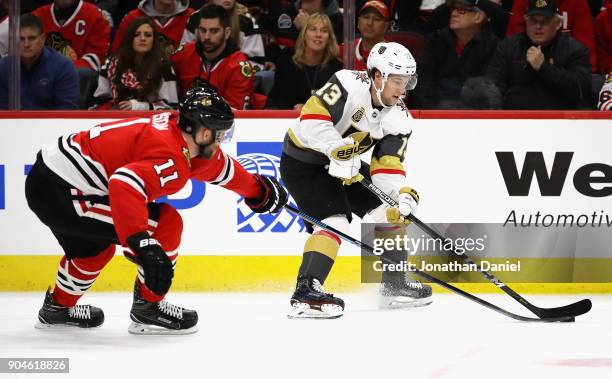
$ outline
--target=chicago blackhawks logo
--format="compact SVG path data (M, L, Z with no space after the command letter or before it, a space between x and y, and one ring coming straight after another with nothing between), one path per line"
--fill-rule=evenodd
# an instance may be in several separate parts
M245 61L240 61L242 62L239 62L240 67L240 71L243 76L247 78L250 78L253 74L253 70L249 62Z

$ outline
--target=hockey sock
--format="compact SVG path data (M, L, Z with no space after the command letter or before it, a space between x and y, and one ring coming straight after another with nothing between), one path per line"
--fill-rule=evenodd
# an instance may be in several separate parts
M340 244L340 240L336 235L324 230L318 230L308 238L305 245L302 262L299 269L298 278L313 277L319 280L323 285L333 265L339 249Z
M66 256L62 257L59 266L53 295L53 299L56 304L66 307L73 307L81 296L91 287L105 265L114 257L115 245L111 245L95 256L84 258L74 258L68 261Z

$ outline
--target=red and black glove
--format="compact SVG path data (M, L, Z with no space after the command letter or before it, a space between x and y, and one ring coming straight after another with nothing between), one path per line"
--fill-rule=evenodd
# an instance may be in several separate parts
M288 200L288 196L287 192L274 177L264 176L257 174L253 175L262 189L263 197L256 199L245 199L245 203L249 206L252 211L256 213L267 213L265 212L275 213L279 211L284 207Z
M135 255L136 262L143 270L146 287L159 296L164 296L170 288L173 276L173 267L171 261L156 239L152 238L147 232L141 232L130 236L127 240L128 245Z

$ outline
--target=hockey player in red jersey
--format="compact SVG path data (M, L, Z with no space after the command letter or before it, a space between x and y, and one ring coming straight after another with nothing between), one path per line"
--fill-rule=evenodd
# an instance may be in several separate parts
M66 254L60 261L54 291L47 291L37 327L72 326L87 328L100 326L104 320L103 310L93 306L76 304L80 297L90 288L101 271L114 255L116 245L126 247L125 255L138 265L129 332L137 334L185 334L196 332L197 312L165 302L164 297L170 288L182 230L182 220L178 212L167 204L154 203L155 199L178 192L191 177L227 188L244 197L247 205L255 212L277 212L287 202L287 194L274 178L250 174L235 160L224 153L218 145L231 135L234 123L232 109L210 88L200 88L189 91L179 108L179 114L168 112L156 114L149 118L131 118L97 125L89 130L60 137L55 144L41 149L26 181L26 196L29 206L42 222L49 227Z

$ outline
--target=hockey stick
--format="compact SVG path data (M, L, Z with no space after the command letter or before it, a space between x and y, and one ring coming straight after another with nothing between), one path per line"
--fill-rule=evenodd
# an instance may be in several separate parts
M575 317L587 313L593 305L589 299L584 299L574 303L565 306L552 308L541 308L532 304L489 272L484 270L465 254L459 254L453 249L454 255L460 258L465 262L471 265L475 265L483 276L493 284L501 289L507 294L520 303L541 319L552 319L562 317ZM376 195L383 201L392 207L397 206L397 202L368 180L364 178L360 182L363 186ZM444 241L445 239L442 235L410 213L408 218L427 234L436 239Z
M440 280L426 273L415 268L411 268L411 271L422 278L437 284L457 294L467 298L481 305L506 316L520 321L535 322L572 322L576 320L573 316L565 315L556 317L534 318L527 317L515 314L505 310L480 298L450 284ZM335 234L348 242L361 248L375 255L374 248L336 229L309 215L286 203L285 208L300 217L309 222ZM387 258L379 255L382 261L393 264L394 262Z

